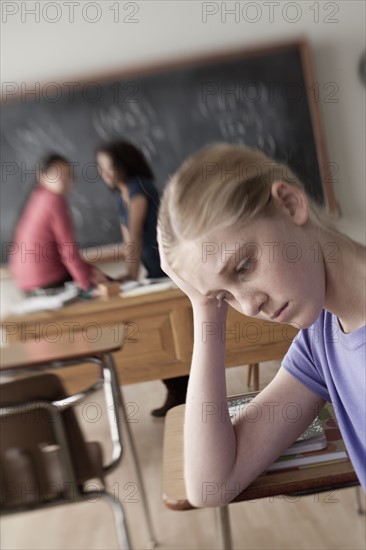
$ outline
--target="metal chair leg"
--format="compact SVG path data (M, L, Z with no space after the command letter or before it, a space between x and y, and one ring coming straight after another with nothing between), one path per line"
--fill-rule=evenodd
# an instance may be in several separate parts
M225 506L217 508L218 519L219 519L220 530L221 546L222 550L232 550L232 543L231 528L230 521L229 510L228 506Z
M122 387L119 387L119 383L114 364L113 358L109 355L107 361L108 367L111 377L111 383L113 388L118 388L118 396L116 396L118 407L118 413L121 414L123 423L125 427L129 446L131 452L133 465L138 484L149 537L149 542L148 544L150 548L154 548L158 546L157 540L155 535L150 512L148 505L147 497L139 460L133 436L127 415L124 400Z
M128 529L124 517L124 511L121 502L112 495L107 492L103 491L101 493L102 498L106 501L111 505L114 516L116 527L118 543L120 550L131 550L132 546L131 545Z
M112 449L112 459L110 463L103 468L105 474L107 474L115 468L119 463L122 457L123 448L122 447L122 432L121 421L119 411L121 407L120 392L119 385L115 386L116 383L113 370L103 365L103 378L104 382L103 387L104 395L106 403L106 407L113 446Z

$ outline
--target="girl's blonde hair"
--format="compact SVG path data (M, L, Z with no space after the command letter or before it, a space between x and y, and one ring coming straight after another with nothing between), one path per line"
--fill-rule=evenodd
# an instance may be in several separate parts
M248 222L260 216L270 216L274 214L274 206L271 193L272 184L276 181L284 181L298 188L303 188L302 183L288 166L277 162L258 150L242 145L219 143L205 147L189 157L172 177L165 188L160 205L158 224L161 234L162 244L169 264L172 268L176 267L179 259L179 251L183 243L206 235L210 232ZM309 201L312 212L316 215L317 207Z

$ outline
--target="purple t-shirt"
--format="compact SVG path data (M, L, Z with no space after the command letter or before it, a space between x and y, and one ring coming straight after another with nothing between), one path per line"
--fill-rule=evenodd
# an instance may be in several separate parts
M301 330L292 344L282 363L283 367L311 390L326 400L332 402L342 436L344 440L351 460L362 487L366 493L366 325L349 334L345 334L340 327L337 317L324 309L316 322L309 328Z

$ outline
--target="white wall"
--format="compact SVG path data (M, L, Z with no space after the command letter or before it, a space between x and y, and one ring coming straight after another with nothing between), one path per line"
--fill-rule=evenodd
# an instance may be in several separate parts
M339 224L350 236L365 242L365 87L361 84L357 74L357 64L365 45L365 2L354 0L332 2L303 0L296 2L279 1L243 2L210 2L171 0L132 2L102 0L98 2L79 1L8 1L2 0L2 79L4 83L58 82L74 80L90 75L102 74L112 69L120 69L207 52L250 46L270 41L307 36L313 52L316 78L320 88L320 105L330 160L340 167L334 185L335 193L343 213ZM327 101L328 83L335 83L338 87L335 104ZM230 9L236 9L236 13L228 14ZM116 10L119 3L119 15Z

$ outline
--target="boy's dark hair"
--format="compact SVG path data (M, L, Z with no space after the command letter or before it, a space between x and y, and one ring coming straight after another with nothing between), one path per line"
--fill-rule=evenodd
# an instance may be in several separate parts
M36 183L39 183L39 175L46 172L52 165L59 163L63 163L68 165L72 165L68 159L57 153L49 153L38 161L38 165L36 165L36 176L34 184L29 187L23 198L21 207L19 210L18 220L20 218L29 199L34 189ZM16 228L16 224L13 232L13 234Z
M114 167L116 169L118 176L122 182L134 177L142 177L153 180L154 176L153 172L148 163L143 153L138 148L128 141L122 140L101 145L97 150L97 152L104 152L110 156Z
M49 154L48 154L40 160L40 171L42 172L46 172L52 165L56 164L61 163L69 165L70 161L61 155L56 153L51 153Z

